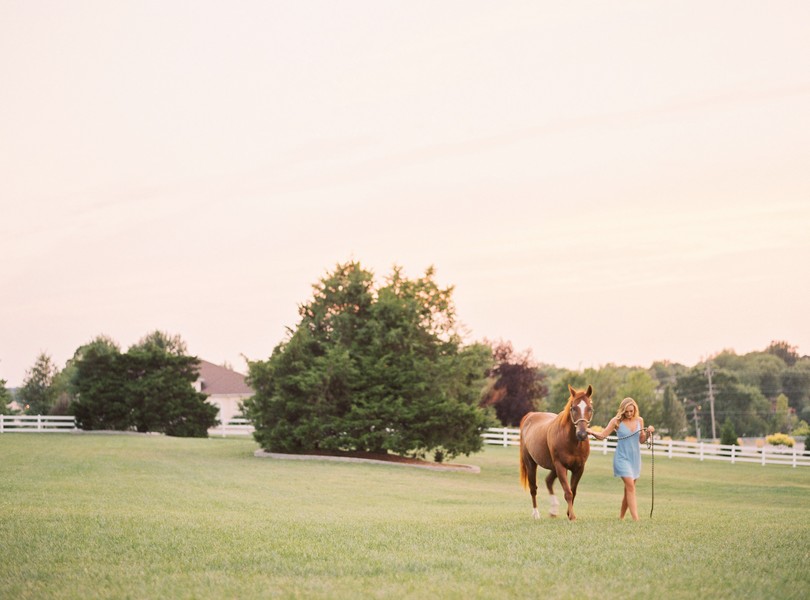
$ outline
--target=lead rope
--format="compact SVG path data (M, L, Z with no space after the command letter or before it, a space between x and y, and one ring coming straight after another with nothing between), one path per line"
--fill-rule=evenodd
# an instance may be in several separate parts
M654 433L649 433L647 443L648 447L651 451L651 505L650 518L652 519L653 512L654 506L654 438Z

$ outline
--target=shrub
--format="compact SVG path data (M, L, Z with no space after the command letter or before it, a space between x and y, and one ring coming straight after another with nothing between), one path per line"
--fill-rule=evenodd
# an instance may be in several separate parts
M737 440L737 436L734 425L730 419L726 419L721 429L720 442L723 445L739 445Z
M767 443L775 446L782 445L793 448L795 442L793 438L785 434L780 433L776 433L768 436L766 438Z
M795 437L798 436L810 436L810 425L805 421L803 420L792 430L791 435Z

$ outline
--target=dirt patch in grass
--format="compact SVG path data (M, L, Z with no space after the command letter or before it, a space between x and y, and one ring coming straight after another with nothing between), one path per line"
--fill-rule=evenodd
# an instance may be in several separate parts
M254 453L255 457L295 460L327 460L349 462L356 462L377 463L445 471L461 471L473 473L480 473L479 466L451 463L438 463L410 457L388 454L354 451L350 452L326 451L315 451L304 454L296 454L274 453L259 450Z

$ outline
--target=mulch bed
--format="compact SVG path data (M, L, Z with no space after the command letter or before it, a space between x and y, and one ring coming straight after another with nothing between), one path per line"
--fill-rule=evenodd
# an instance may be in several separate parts
M438 463L421 459L390 454L353 451L349 452L329 451L312 451L307 454L294 454L272 453L259 450L254 453L256 457L296 460L329 460L351 462L385 463L393 465L414 467L446 471L462 471L474 473L480 473L480 468L474 465L469 465L449 463Z

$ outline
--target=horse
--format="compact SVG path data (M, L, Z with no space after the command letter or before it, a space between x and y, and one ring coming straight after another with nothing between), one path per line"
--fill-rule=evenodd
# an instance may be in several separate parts
M520 482L524 489L529 489L532 501L534 518L539 519L537 504L537 465L551 471L545 479L550 499L550 517L558 516L559 501L554 494L554 479L559 478L568 507L567 514L570 521L575 520L574 503L577 488L590 452L587 428L593 416L591 398L593 390L591 385L584 391L576 390L568 385L570 396L565 407L560 413L534 412L527 413L520 422ZM571 481L569 486L567 471L571 471Z

